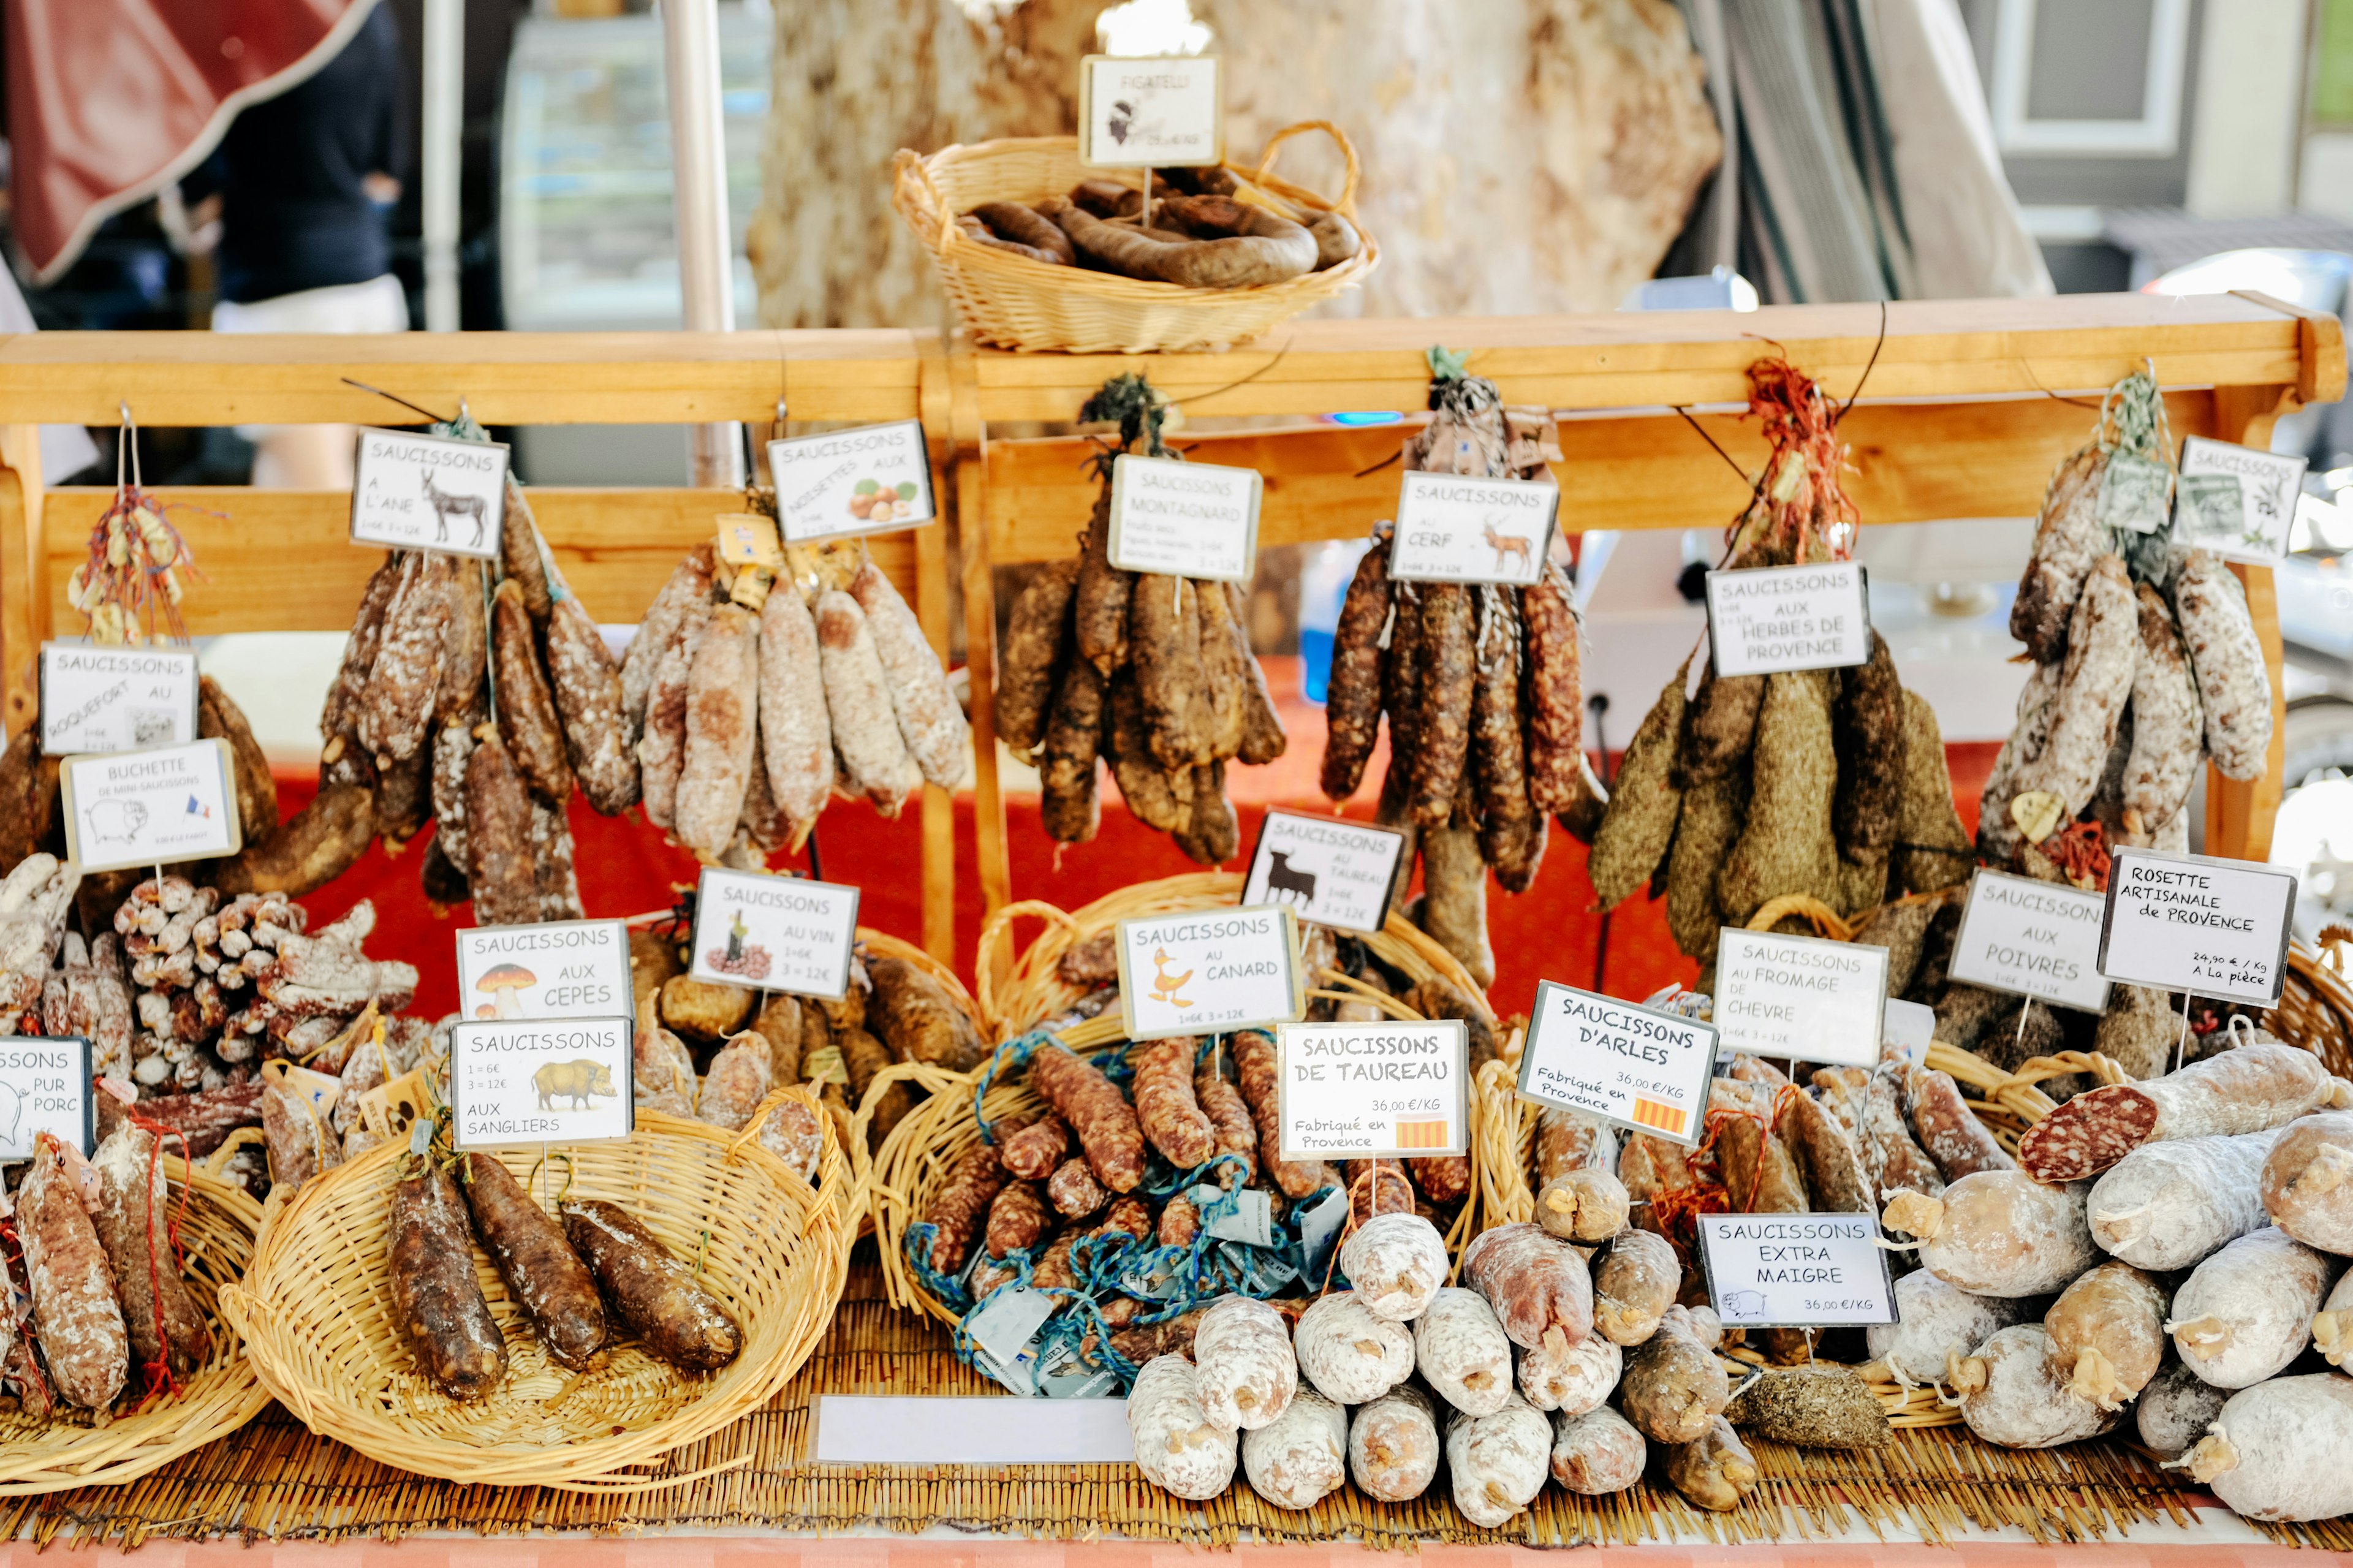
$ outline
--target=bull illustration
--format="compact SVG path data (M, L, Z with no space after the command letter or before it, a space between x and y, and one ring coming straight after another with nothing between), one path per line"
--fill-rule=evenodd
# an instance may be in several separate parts
M591 1059L577 1059L565 1063L548 1063L538 1069L532 1079L539 1098L539 1109L544 1110L556 1109L551 1102L559 1098L571 1100L570 1110L590 1109L590 1096L617 1096L617 1091L607 1066Z

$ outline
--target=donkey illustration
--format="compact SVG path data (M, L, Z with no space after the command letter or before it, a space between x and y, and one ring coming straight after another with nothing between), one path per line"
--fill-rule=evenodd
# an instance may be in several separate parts
M454 516L470 517L473 526L472 546L479 548L482 545L486 521L485 501L483 497L458 495L438 489L434 483L434 470L427 468L421 475L426 500L436 512L438 543L448 543L449 521Z
M1270 863L1267 877L1267 895L1270 900L1287 894L1295 895L1302 905L1312 904L1315 898L1317 880L1315 873L1292 868L1288 852L1270 851Z
M1516 556L1524 567L1530 563L1530 541L1525 536L1498 535L1492 523L1482 526L1484 542L1496 553L1496 570L1502 570L1507 558Z

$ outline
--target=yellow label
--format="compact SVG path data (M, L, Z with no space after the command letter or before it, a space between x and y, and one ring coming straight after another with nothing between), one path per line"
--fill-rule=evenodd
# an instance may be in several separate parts
M840 1048L835 1046L827 1046L810 1052L801 1064L804 1080L813 1083L834 1083L848 1086L850 1080Z
M413 1069L403 1077L364 1092L357 1102L362 1125L388 1142L405 1138L411 1124L429 1111L430 1103L422 1069Z
M2058 827L2064 807L2063 798L2054 793L2044 791L2026 791L2013 798L2010 807L2013 822L2028 841L2039 845Z
M755 513L720 514L716 519L716 547L720 559L730 565L765 567L772 572L783 568L784 557L775 521Z

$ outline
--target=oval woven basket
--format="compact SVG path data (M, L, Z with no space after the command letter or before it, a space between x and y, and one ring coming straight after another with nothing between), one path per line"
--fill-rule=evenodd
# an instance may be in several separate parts
M2314 1051L2335 1076L2353 1078L2353 930L2334 925L2322 932L2323 942L2316 951L2299 942L2291 945L2280 1004L2263 1016L2263 1026L2278 1037Z
M306 1184L270 1212L245 1283L223 1292L224 1310L245 1335L263 1385L311 1430L396 1468L455 1481L607 1492L677 1485L751 1462L751 1451L693 1474L649 1474L638 1468L762 1407L801 1365L825 1332L844 1286L857 1203L856 1184L828 1117L816 1190L755 1142L758 1124L787 1095L817 1107L805 1089L778 1090L742 1133L646 1110L628 1140L572 1145L534 1179L538 1149L501 1150L498 1158L545 1204L559 1192L617 1202L647 1225L677 1257L700 1260L701 1278L743 1326L743 1351L731 1365L701 1378L684 1374L622 1339L586 1374L554 1364L479 1246L475 1270L509 1346L510 1372L489 1398L462 1405L443 1395L422 1374L390 1308L387 1214L405 1146L385 1144Z
M902 148L894 161L893 205L934 256L944 288L977 342L1002 349L1088 353L1130 353L1220 350L1255 339L1272 327L1355 286L1378 264L1377 246L1359 222L1360 254L1327 269L1255 289L1203 289L1030 260L968 239L956 226L956 216L988 200L1033 203L1106 173L1081 163L1075 137L999 139L968 146L953 145L927 156ZM1271 136L1257 165L1222 164L1240 184L1241 198L1293 219L1334 210L1353 220L1360 167L1354 143L1328 121L1293 124ZM1323 131L1337 143L1346 165L1338 197L1325 199L1271 173L1282 142L1311 131Z
M0 1496L18 1497L131 1481L247 1424L268 1405L270 1395L259 1380L238 1332L221 1308L221 1295L248 1268L262 1210L243 1189L168 1158L164 1162L175 1212L179 1213L185 1281L212 1330L213 1351L206 1363L185 1381L178 1394L165 1393L100 1426L94 1413L60 1405L61 1415L47 1421L34 1421L16 1411L0 1416Z
M955 971L923 949L890 934L861 926L857 928L857 942L870 955L890 957L905 961L943 986L960 1011L972 1020L985 1039L988 1037L987 1026L978 1005ZM862 1200L857 1205L855 1237L861 1239L872 1233L874 1226L871 1210ZM865 1121L859 1122L857 1144L861 1152L865 1146ZM878 1089L878 1082L870 1082L867 1099L871 1102Z

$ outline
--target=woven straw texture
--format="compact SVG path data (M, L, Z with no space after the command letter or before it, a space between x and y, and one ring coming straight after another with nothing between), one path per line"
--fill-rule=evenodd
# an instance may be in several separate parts
M2263 1016L2263 1026L2280 1038L2310 1049L2338 1077L2353 1077L2353 929L2339 925L2326 929L2318 950L2294 943L2288 954L2288 968L2279 1005Z
M957 216L986 201L1029 203L1066 194L1079 182L1105 174L1080 163L1075 137L996 140L969 146L954 145L928 156L902 149L894 164L893 205L934 258L942 283L976 340L989 346L1016 350L1112 353L1219 350L1248 342L1316 304L1355 287L1378 263L1377 247L1359 223L1360 254L1325 270L1258 288L1222 290L1197 289L1030 260L968 239L956 226ZM1293 219L1333 209L1356 221L1354 199L1361 169L1354 145L1335 125L1315 120L1276 132L1255 165L1224 164L1241 183L1241 198ZM1321 130L1337 142L1345 163L1345 178L1337 198L1323 197L1272 174L1280 147L1293 136Z
M222 1289L244 1274L253 1255L261 1210L243 1190L165 1156L165 1163L185 1262L183 1274L192 1296L206 1314L213 1339L212 1356L173 1394L164 1393L100 1426L96 1413L60 1405L58 1416L37 1422L16 1411L0 1416L0 1496L30 1496L93 1484L118 1484L132 1480L246 1424L269 1403L241 1342L217 1306Z
M245 1335L266 1388L311 1429L407 1471L475 1482L616 1490L676 1483L676 1474L649 1475L641 1467L759 1408L788 1380L823 1335L844 1283L856 1210L855 1186L827 1116L818 1113L827 1135L816 1191L754 1141L760 1116L740 1134L648 1111L627 1141L576 1144L542 1166L538 1149L501 1151L500 1159L551 1210L556 1194L612 1200L640 1218L678 1258L698 1259L701 1278L744 1328L743 1351L730 1366L702 1378L683 1374L624 1339L588 1373L572 1374L551 1362L485 1255L475 1249L476 1273L509 1345L510 1373L490 1398L465 1405L445 1397L425 1379L389 1305L387 1212L406 1147L386 1144L313 1181L270 1211L245 1284L224 1292L224 1309ZM782 1090L763 1108L762 1118L788 1094L816 1107L805 1090Z

